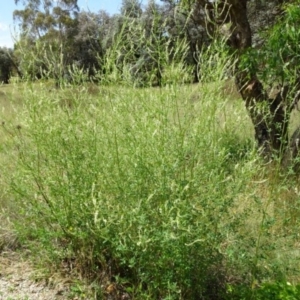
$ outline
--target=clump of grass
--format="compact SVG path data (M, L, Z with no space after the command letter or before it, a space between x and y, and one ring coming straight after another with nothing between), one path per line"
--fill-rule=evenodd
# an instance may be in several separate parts
M295 275L295 270L284 270L284 265L294 266L298 256L297 252L293 257L283 257L284 250L293 248L297 242L296 229L297 221L284 229L280 227L284 219L278 213L278 203L287 199L284 189L289 189L291 182L277 179L278 171L272 180L256 153L254 142L240 132L248 131L249 121L243 110L224 99L223 85L220 81L213 84L202 83L199 87L199 100L192 100L191 86L171 83L161 89L137 89L121 86L102 88L100 92L91 94L84 84L77 88L64 89L50 96L47 90L39 89L29 85L24 94L24 109L22 113L22 129L13 134L11 143L18 143L17 151L9 153L16 163L14 171L7 175L19 217L14 222L20 241L25 245L43 250L54 261L74 262L85 274L94 278L105 277L115 289L103 288L103 295L111 290L129 294L136 299L216 299L230 295L230 291L240 282L252 287L266 280L276 280ZM213 64L209 78L221 81L225 66ZM73 105L67 108L59 103L66 92ZM297 193L293 209L299 211ZM234 126L238 116L238 129ZM230 107L225 116L223 112Z
M122 89L122 96L100 97L89 101L88 93L81 93L71 110L65 110L53 99L49 99L47 94L31 90L26 97L26 118L25 128L19 136L18 166L12 176L12 188L19 204L22 217L17 228L23 240L38 239L51 253L61 257L68 255L83 265L88 264L96 274L99 268L114 269L114 274L142 286L154 297L165 297L179 294L194 298L205 292L204 287L213 269L222 264L222 256L217 248L224 238L219 220L228 214L232 196L225 200L222 196L228 188L227 175L220 166L227 158L226 153L217 150L210 132L212 120L205 120L204 115L213 108L207 103L198 113L189 101L179 102L184 89L188 92L188 87L173 86L153 93L142 90ZM198 122L202 117L204 122Z

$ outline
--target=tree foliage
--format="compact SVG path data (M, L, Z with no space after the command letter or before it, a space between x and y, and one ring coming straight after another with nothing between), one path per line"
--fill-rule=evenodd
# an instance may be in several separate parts
M90 78L101 78L100 74L109 71L103 67L106 55L114 49L118 52L115 56L114 63L121 77L128 76L124 73L129 72L133 82L139 82L140 85L161 84L162 64L172 61L172 48L180 41L187 41L188 49L184 55L184 63L194 69L194 81L199 81L199 75L197 56L203 44L209 41L205 28L197 23L196 17L173 1L164 1L160 4L153 0L149 1L146 6L142 7L139 1L123 0L119 14L109 16L105 11L95 12L78 12L77 1L35 1L27 0L23 10L16 10L14 14L15 20L20 23L21 37L16 46L16 53L20 62L20 69L32 79L39 78L45 74L49 77L56 78L64 76L70 65L74 64L85 71ZM120 43L116 46L118 39ZM119 40L118 36L123 36Z
M21 36L19 41L16 46L17 50L17 54L21 63L21 68L22 72L32 78L40 77L44 74L56 78L63 76L65 66L72 62L74 54L73 47L73 38L76 33L77 25L76 17L79 9L77 5L77 0L62 0L58 1L40 0L29 0L21 2L24 4L24 9L14 11L14 20L19 21L21 32ZM28 55L31 56L30 63L28 60ZM16 5L21 1L15 0Z
M45 0L25 0L21 2L24 6L24 9L14 11L14 18L20 21L20 24L22 31L35 38L41 38L45 34L52 31L57 32L61 35L67 30L70 25L72 25L72 15L76 15L76 13L79 9L77 5L77 0L61 0L57 1ZM22 1L18 0L15 0L15 4L18 4Z

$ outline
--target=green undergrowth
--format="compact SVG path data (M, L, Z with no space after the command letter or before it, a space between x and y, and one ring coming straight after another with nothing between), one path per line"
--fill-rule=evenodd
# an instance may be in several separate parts
M20 109L18 118L21 122L18 127L14 122L5 123L6 145L1 151L15 167L5 175L10 183L10 210L14 215L14 226L22 245L44 255L44 260L58 266L61 261L75 264L82 274L105 285L114 284L119 295L128 293L133 299L223 299L246 294L245 299L271 290L270 295L279 287L263 285L261 290L252 289L253 284L289 278L298 282L298 232L299 192L295 185L281 177L276 167L264 166L258 157L252 139L251 125L242 105L233 106L222 96L222 86L192 86L172 85L163 88L147 89L100 87L97 93L90 93L91 87L68 88L49 94L48 90L30 84L24 89L23 98L24 108ZM109 292L104 288L98 290L96 298L106 297ZM195 93L199 93L199 98L195 100Z
M240 299L271 300L295 300L299 299L300 293L300 285L292 285L291 283L282 281L275 282L265 283L258 287L253 288L249 288L249 286L245 286L241 285L235 288L228 286L228 299Z
M190 70L183 70L175 60L168 80L160 88L134 88L131 80L123 85L107 80L98 86L85 83L73 85L67 83L56 89L51 82L17 83L11 86L11 96L3 100L13 110L2 115L0 157L4 175L0 177L2 216L6 216L7 223L14 228L19 244L35 253L38 260L48 264L48 269L64 267L90 280L94 299L219 299L271 299L275 294L278 299L294 299L280 294L298 293L299 273L299 215L300 195L298 177L283 170L275 163L269 164L263 161L256 152L252 126L242 101L229 92L230 81L224 81L224 74L232 65L227 53L213 51L214 55L201 53L202 82L196 85L184 84L177 76L188 77ZM80 284L75 284L72 293L82 294ZM22 99L16 102L16 95Z

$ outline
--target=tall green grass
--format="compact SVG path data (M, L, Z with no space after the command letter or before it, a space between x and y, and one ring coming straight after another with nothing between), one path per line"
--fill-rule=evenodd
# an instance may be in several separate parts
M99 88L99 92L91 94L88 84L50 92L31 83L23 91L23 107L19 112L20 126L16 127L13 122L5 125L9 141L2 150L14 165L5 175L10 185L10 197L15 215L14 225L21 244L43 254L46 260L55 264L61 261L73 262L84 274L103 282L113 282L120 293L129 293L132 299L240 299L255 299L257 288L264 282L298 281L299 255L297 248L298 239L299 194L297 180L282 176L276 167L263 165L255 151L251 125L242 104L233 105L229 95L224 95L222 77L227 60L215 59L213 66L207 65L212 83L202 83L194 86L178 84L174 81L162 88L137 89L119 86ZM106 297L108 292L104 287L97 297Z

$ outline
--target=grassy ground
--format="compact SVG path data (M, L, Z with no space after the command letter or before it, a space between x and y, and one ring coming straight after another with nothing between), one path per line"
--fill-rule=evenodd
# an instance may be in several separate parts
M7 168L13 169L14 164L13 161L13 156L6 152L4 145L10 144L10 140L11 138L10 133L5 130L7 124L14 124L16 127L18 123L18 114L22 109L22 93L16 90L15 86L11 85L1 85L0 89L1 125L3 130L0 131L0 137L1 143L0 150L0 162L2 166L7 161ZM13 246L16 242L16 237L13 233L11 225L10 220L13 214L14 205L12 200L7 194L7 183L2 173L0 180L1 184L0 195L0 204L1 208L0 221L1 225L0 232L0 249L6 245ZM10 211L9 215L6 211ZM10 168L9 166L13 166Z
M253 139L253 128L238 94L231 81L218 84L194 85L172 85L162 88L135 89L126 87L99 87L91 85L56 90L50 85L36 83L32 85L20 84L0 87L1 119L2 120L0 160L6 171L1 176L1 245L21 245L43 255L45 261L55 269L63 262L97 283L93 297L118 299L129 296L133 299L216 299L216 293L223 293L223 298L238 299L245 293L244 299L264 299L255 296L256 287L262 287L264 282L286 282L299 283L299 229L300 189L297 177L282 172L276 164L266 165L257 156ZM292 126L296 126L298 115L295 111ZM249 290L239 289L244 284Z

